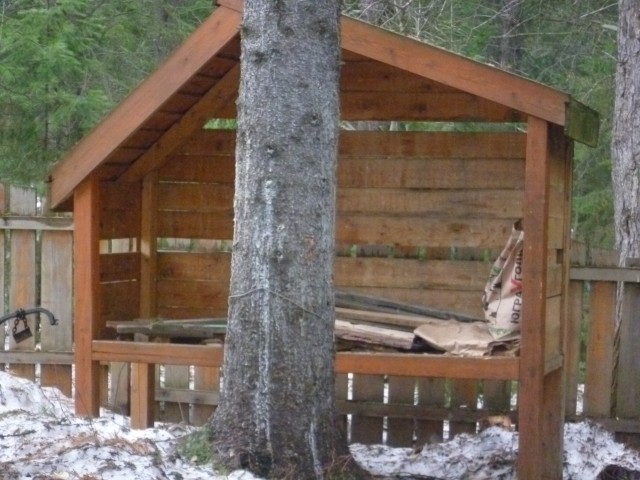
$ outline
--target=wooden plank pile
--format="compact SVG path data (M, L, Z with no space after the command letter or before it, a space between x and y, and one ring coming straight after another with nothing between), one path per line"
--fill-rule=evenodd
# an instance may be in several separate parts
M396 351L482 355L485 351L485 347L475 345L476 335L478 339L484 339L485 345L490 339L481 336L487 333L484 321L478 318L394 301L387 299L337 291L335 301L335 335L337 350ZM143 336L147 338L163 338L180 343L223 342L227 326L227 319L222 317L173 320L141 320L110 324L121 337ZM442 339L443 333L446 340L453 347L443 346L438 343L438 334ZM455 333L460 330L460 338L455 338Z
M467 323L484 321L475 317L392 301L392 300L338 291L336 295L336 320L335 333L338 350L348 350L364 348L368 350L393 349L404 351L419 352L442 353L443 351L428 343L414 333L416 329L432 322L441 322L454 321Z

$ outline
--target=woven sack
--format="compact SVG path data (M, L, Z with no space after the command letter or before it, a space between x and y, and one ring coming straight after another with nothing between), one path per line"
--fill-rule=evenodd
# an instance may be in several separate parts
M488 280L485 286L483 298L483 307L486 319L489 325L489 331L495 340L519 333L522 313L522 268L524 233L521 221L516 221L513 226L511 234L503 250L492 266Z

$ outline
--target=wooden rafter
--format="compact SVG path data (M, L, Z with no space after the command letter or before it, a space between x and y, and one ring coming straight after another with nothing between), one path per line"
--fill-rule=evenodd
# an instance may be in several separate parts
M215 112L233 100L237 94L240 70L238 63L220 80L169 129L135 162L131 166L121 177L123 181L137 181L153 170L163 165L169 156L177 149L197 130L202 128L206 121L210 119Z

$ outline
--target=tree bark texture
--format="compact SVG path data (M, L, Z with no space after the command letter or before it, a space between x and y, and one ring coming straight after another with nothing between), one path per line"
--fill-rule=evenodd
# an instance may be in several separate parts
M640 4L635 0L619 0L618 50L618 63L616 77L616 91L612 151L613 164L612 173L613 179L616 245L620 252L620 264L625 265L627 259L640 257L640 186L639 179L640 171L640 74Z
M245 0L242 28L241 82L238 103L238 125L236 158L235 223L229 307L229 325L226 340L221 403L210 423L215 460L233 468L245 468L268 478L332 478L331 471L351 465L346 440L335 427L333 322L334 318L333 278L336 166L339 112L338 80L339 64L339 2L335 0Z

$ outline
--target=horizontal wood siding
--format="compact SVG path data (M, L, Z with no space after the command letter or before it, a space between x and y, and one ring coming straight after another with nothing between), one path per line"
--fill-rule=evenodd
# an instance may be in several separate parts
M524 135L518 133L412 132L342 131L339 146L336 241L338 251L352 252L354 247L387 248L391 258L385 259L350 258L338 259L336 266L337 287L370 292L399 299L410 299L415 303L436 302L430 306L479 315L480 299L492 257L484 255L468 262L448 261L437 263L427 257L434 249L449 250L443 259L457 258L454 250L469 248L487 252L499 251L510 233L512 223L522 215L522 190L524 182ZM158 237L166 238L213 239L231 241L233 233L233 207L235 130L202 130L187 141L159 171L158 200ZM162 253L159 262L158 290L168 295L159 294L161 313L173 312L181 316L194 311L227 312L221 287L228 282L229 268L211 268L204 278L192 279L193 272L205 272L212 261L198 255L177 257ZM412 87L428 93L440 92L443 87L419 81ZM216 283L210 297L205 294L203 285L190 285L202 280ZM414 259L403 262L393 257L400 251L409 253Z
M101 197L109 200L102 203L100 215L101 220L100 225L100 235L101 239L111 239L134 238L139 237L140 227L140 202L141 198L140 194L141 186L139 183L123 183L101 182Z

